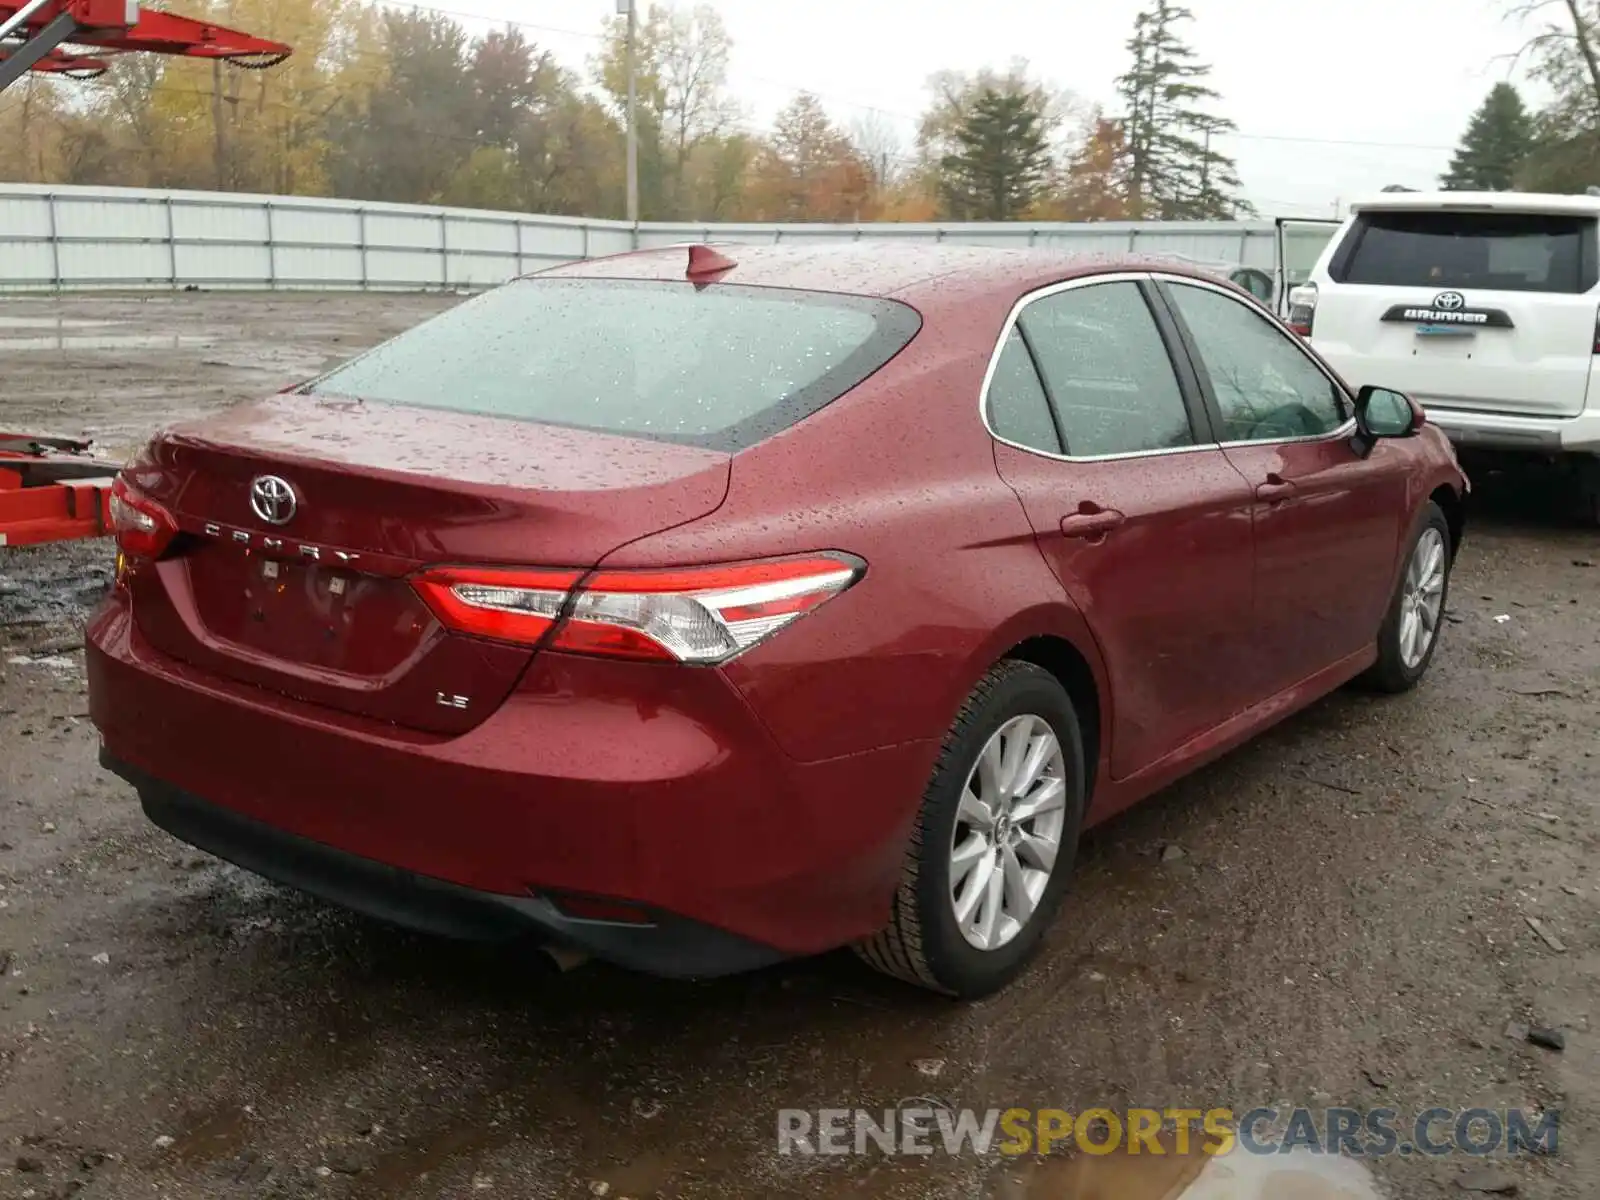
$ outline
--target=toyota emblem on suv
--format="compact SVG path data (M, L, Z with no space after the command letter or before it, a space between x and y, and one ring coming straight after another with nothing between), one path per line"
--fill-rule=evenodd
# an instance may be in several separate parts
M273 525L284 525L292 519L297 509L297 499L293 489L286 480L274 475L257 476L250 485L250 506L257 517Z
M1433 303L1435 309L1443 311L1459 311L1465 307L1465 298L1459 291L1445 291L1436 296Z

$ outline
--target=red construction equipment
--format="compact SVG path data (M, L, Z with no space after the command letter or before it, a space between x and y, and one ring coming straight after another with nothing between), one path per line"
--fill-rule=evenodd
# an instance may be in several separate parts
M119 463L89 457L90 443L0 432L0 546L20 546L52 541L101 536L110 532L110 492Z
M64 43L118 52L142 52L227 60L237 65L258 68L276 65L291 53L289 46L214 24L158 10L141 10L135 0L3 0L0 4L0 91L30 70L71 73L82 68L72 65L80 56L56 51ZM104 60L88 60L96 71L105 69Z
M107 62L102 59L71 54L60 50L52 50L29 68L35 73L63 75L68 78L82 80L92 79L104 74L108 67ZM8 48L0 48L0 64L9 56Z
M90 79L109 69L107 59L121 53L141 52L229 61L234 66L256 69L277 65L291 53L289 46L217 25L156 10L141 10L135 0L0 0L0 92L29 71ZM119 464L90 457L88 442L0 432L0 547L105 535L110 529L110 487ZM105 52L95 57L60 48L68 44Z

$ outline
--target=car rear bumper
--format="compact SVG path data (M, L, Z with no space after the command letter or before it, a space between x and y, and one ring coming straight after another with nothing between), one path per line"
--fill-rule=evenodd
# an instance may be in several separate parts
M528 932L627 966L665 974L713 975L840 946L880 927L898 881L904 846L937 747L916 742L811 764L785 757L735 690L716 671L690 670L641 690L639 673L667 668L541 653L511 698L471 732L451 739L367 721L200 672L146 644L122 596L113 596L91 622L88 633L90 710L112 769L134 781L151 819L187 841L262 874L351 907L438 933L494 938ZM562 911L572 896L624 902L648 912L648 927L576 919Z
M1429 421L1442 429L1454 444L1465 449L1487 449L1547 454L1578 453L1600 454L1600 411L1590 411L1573 418L1532 417L1428 405L1423 397Z
M627 967L669 977L696 978L722 975L766 966L785 957L782 952L711 927L663 913L650 913L648 925L569 918L545 897L505 895L471 889L367 859L286 832L198 798L101 753L101 765L131 783L138 792L144 812L153 823L183 841L262 876L368 916L421 932L464 940L496 942L525 939L587 953Z

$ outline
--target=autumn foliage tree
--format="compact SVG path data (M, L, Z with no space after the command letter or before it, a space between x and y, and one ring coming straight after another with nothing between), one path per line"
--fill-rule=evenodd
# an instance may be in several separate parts
M809 93L799 93L777 116L772 134L756 159L746 191L748 211L755 220L810 220L845 222L868 218L874 181L871 170L847 134L836 127L818 99Z
M1092 119L1082 145L1073 155L1064 174L1058 200L1059 211L1078 221L1102 221L1127 220L1131 216L1129 196L1129 157L1127 141L1121 123L1097 112Z

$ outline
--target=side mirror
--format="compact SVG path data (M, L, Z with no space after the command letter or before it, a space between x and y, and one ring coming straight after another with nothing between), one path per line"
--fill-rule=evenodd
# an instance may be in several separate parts
M1355 399L1355 418L1358 431L1354 441L1358 452L1365 458L1379 439L1411 437L1419 432L1426 422L1426 415L1421 405L1405 394L1389 389L1366 385L1359 390Z
M1238 267L1229 273L1229 280L1251 294L1265 305L1271 306L1275 285L1271 275L1257 268L1251 267Z

